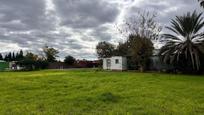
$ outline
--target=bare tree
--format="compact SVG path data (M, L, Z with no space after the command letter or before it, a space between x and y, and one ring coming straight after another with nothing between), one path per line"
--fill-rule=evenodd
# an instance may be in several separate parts
M124 20L124 24L120 25L122 26L118 28L119 32L127 37L130 35L135 35L139 36L143 38L147 38L151 40L157 40L159 37L160 33L162 29L162 27L156 21L157 14L155 13L151 13L148 11L139 12L138 10L137 14L130 18L128 18L125 22Z

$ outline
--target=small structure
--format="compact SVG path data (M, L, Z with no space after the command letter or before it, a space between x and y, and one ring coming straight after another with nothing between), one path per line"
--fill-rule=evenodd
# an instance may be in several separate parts
M12 70L23 70L24 68L19 65L17 61L13 61L9 62L9 69Z
M9 63L2 60L0 60L0 71L1 71L9 69Z
M126 57L118 56L113 56L115 57L105 58L103 60L103 69L108 70L119 70L120 71L127 70L127 58Z

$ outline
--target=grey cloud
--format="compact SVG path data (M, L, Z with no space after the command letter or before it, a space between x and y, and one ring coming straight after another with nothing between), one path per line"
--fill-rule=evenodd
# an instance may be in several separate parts
M56 3L56 8L62 20L62 25L65 25L69 27L78 28L89 28L96 27L102 24L106 23L110 23L114 21L117 16L119 12L119 9L115 6L107 3L102 0L78 0L71 2L69 1L71 0L54 0L55 5Z
M193 11L195 8L199 11L204 11L199 8L198 0L144 0L135 5L135 6L123 4L125 2L132 2L135 0L66 0L53 0L54 10L48 12L50 13L46 15L46 0L0 0L0 43L4 44L0 49L5 49L5 44L8 44L11 51L16 50L15 48L18 47L23 49L27 49L35 52L39 52L39 49L46 44L53 47L57 48L60 52L60 59L67 55L72 55L78 58L82 58L93 59L97 57L94 52L94 48L97 42L102 41L119 41L116 34L113 31L114 27L109 25L114 25L123 9L121 6L131 7L125 16L120 18L124 18L132 16L139 10L154 11L158 13L158 22L164 26L169 25L170 19L174 18L176 15L180 15L188 11ZM12 48L9 44L15 44L18 45ZM60 22L58 26L57 19L59 19ZM177 8L177 10L172 10L173 7Z
M105 26L100 26L96 28L95 28L91 34L94 38L99 38L96 40L101 41L111 41L112 38L113 40L113 36L109 33L108 32L109 28Z
M45 9L45 1L43 0L17 0L19 1L13 0L1 0L0 3L0 16L1 14L0 21L0 26L4 28L8 28L10 30L20 30L25 29L23 30L32 29L47 29L52 27L49 27L50 24L51 23L46 20ZM16 24L12 23L16 21L20 22L15 26L15 25Z

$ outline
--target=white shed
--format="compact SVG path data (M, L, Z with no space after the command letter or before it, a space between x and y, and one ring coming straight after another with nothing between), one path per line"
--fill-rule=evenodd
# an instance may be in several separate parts
M121 70L122 71L123 70L127 70L127 58L126 57L118 56L113 56L115 57L108 58L104 58L103 61L103 69L108 70Z

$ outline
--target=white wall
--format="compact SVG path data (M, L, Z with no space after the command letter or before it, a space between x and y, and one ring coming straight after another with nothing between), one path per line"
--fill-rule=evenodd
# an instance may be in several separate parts
M107 67L107 63L106 62L108 61L105 61L109 58L104 58L103 61L103 69L107 70L108 68Z
M122 57L112 57L111 60L111 70L122 70L123 69L122 62ZM119 63L117 65L115 62L117 58L119 61Z

